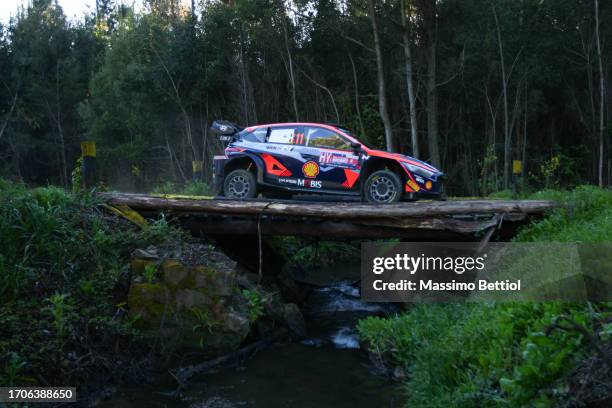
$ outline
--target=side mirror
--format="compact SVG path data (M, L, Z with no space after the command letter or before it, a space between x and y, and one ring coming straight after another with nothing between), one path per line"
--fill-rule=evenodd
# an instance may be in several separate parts
M362 145L361 144L356 142L352 142L351 145L351 147L353 151L355 154L359 154L360 153L362 149Z

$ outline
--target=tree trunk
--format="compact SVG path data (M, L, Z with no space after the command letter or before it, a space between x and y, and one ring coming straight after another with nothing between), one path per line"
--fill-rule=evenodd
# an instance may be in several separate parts
M416 97L413 84L413 71L411 50L409 34L409 27L406 20L404 0L401 0L401 18L403 29L403 44L406 69L406 79L407 83L409 104L411 133L412 155L417 158L419 158L419 152L417 126L416 105Z
M183 116L186 136L190 148L191 160L198 160L197 152L193 142L190 117L187 111L184 106L177 86L167 66L164 62L154 46L153 43L150 43L150 47L157 57L160 64L164 70L172 87L175 100Z
M595 35L598 61L600 98L599 105L599 126L598 130L599 136L599 149L598 172L598 185L603 188L604 148L604 94L605 90L604 85L604 76L601 45L599 29L599 0L594 0L595 16Z
M492 165L493 169L493 188L497 190L498 184L498 178L497 157L496 159L497 152L496 145L497 141L496 132L496 108L494 109L488 94L488 90L485 84L485 96L487 104L491 118L491 132L489 140L489 146L485 154L487 159L490 155L494 156ZM486 177L483 177L484 180L486 184ZM485 159L485 163L489 160Z
M246 68L244 60L243 37L244 32L241 25L240 32L240 44L238 56L239 58L239 66L241 86L242 106L242 120L244 125L247 126L250 124L249 111L249 101L247 85L247 75Z
M373 30L376 56L378 85L379 107L379 111L385 130L385 138L387 151L391 152L395 151L395 146L393 137L392 126L388 111L386 96L386 89L384 75L384 70L381 47L376 16L375 11L374 0L368 0L369 11Z
M359 92L358 79L355 64L352 56L349 50L348 54L351 64L353 77L355 90L355 106L359 124L362 138L366 136L365 129L363 123L360 107Z
M524 109L523 137L522 150L521 161L522 159L521 176L523 180L526 173L526 162L527 142L528 138L527 133L528 106L527 91L527 81L525 81Z
M502 89L504 113L504 188L508 188L510 181L510 171L511 149L511 137L509 129L508 96L507 98L507 79L505 69L505 65L503 47L498 17L494 4L491 3L496 27L498 44L498 48L500 56L501 73L502 77Z
M293 61L291 51L289 45L288 35L286 21L286 17L284 14L281 18L283 19L283 29L285 44L288 60L288 65L289 77L291 86L293 109L294 109L295 121L299 121L299 115L297 103L296 90L296 84L294 71L293 66Z
M67 187L68 183L67 170L67 163L65 145L65 140L62 126L60 94L59 77L60 72L59 63L59 59L56 63L56 118L57 118L56 122L60 144L61 171L60 174L61 182L64 187Z
M11 119L17 103L18 99L18 92L16 91L12 101L11 106L4 121L0 127L0 141Z
M427 72L427 108L428 138L429 158L431 163L435 166L439 167L441 163L439 148L438 131L438 108L437 104L436 63L437 22L436 11L436 0L428 0L424 9L427 29Z

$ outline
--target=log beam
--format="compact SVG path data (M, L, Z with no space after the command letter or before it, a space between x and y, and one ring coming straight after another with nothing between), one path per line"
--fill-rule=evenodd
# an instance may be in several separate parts
M371 219L462 215L495 214L504 213L533 214L540 215L555 208L555 202L544 200L468 200L402 203L381 205L365 203L341 203L297 202L261 200L244 201L219 199L168 198L137 194L115 193L100 193L112 205L127 205L134 209L163 211L168 212L198 212L224 214L288 215L310 217L343 219L366 218Z
M480 234L495 228L500 236L505 238L513 236L518 226L526 222L529 217L542 215L555 207L554 202L539 200L469 200L438 202L416 202L381 205L362 203L341 203L257 200L243 201L222 199L184 198L118 193L101 193L102 198L111 206L128 206L146 217L155 217L162 213L179 220L182 226L196 235L251 235L260 233L264 235L283 235L351 239L368 238L372 239L399 238L417 241L470 241Z

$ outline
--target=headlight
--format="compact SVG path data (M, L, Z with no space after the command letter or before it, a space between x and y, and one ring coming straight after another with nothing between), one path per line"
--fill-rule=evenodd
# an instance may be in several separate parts
M427 178L431 178L433 177L435 173L428 170L422 167L417 166L403 161L402 165L412 173L420 175Z

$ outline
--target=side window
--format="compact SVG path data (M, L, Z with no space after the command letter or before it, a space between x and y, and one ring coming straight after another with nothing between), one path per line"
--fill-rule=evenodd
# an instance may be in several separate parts
M297 127L272 127L268 139L268 143L294 144L294 136L297 131Z
M267 130L265 126L264 128L260 128L256 129L252 132L245 134L243 137L244 140L252 142L264 143L265 141Z
M310 147L326 148L342 150L351 150L350 143L340 135L334 132L324 128L314 127L306 127L305 131L307 138L307 145Z

